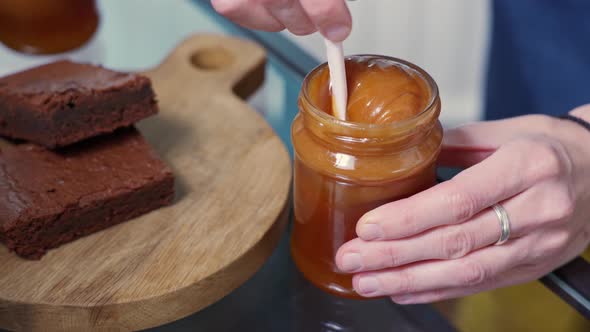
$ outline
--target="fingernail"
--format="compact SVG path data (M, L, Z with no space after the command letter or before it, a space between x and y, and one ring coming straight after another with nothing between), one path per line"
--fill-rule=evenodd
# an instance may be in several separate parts
M384 234L381 228L378 224L372 223L364 223L359 227L358 236L362 239L368 241L377 239L383 237Z
M362 295L370 295L376 293L379 289L379 284L378 280L374 277L368 276L364 277L359 278L358 287L360 289L356 290Z
M362 267L362 259L360 254L356 253L347 253L342 256L342 262L341 267L343 272L354 272L360 270Z
M323 33L325 37L332 41L338 42L342 41L347 38L349 34L351 29L348 26L344 25L333 25L335 26L330 26L323 30Z

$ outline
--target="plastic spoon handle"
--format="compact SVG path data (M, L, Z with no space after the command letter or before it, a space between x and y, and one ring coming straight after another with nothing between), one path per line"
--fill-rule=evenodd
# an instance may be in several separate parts
M332 94L332 105L334 116L341 120L346 120L347 98L348 100L347 89L347 84L345 66L343 48L341 42L335 43L327 39L323 39L325 40L330 77L330 86Z

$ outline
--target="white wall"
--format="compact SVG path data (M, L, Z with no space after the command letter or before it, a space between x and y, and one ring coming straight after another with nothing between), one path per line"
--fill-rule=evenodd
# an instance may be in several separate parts
M489 24L489 0L358 0L348 2L353 16L353 31L350 38L345 42L345 52L349 54L370 53L390 55L408 60L426 69L435 79L439 86L443 103L443 123L447 126L452 126L468 121L474 121L481 116L482 81L486 59ZM318 34L306 37L298 37L284 33L319 59L324 59L323 42Z

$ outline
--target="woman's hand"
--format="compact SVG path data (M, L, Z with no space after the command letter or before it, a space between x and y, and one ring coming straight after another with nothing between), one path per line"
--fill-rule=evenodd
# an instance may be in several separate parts
M291 32L297 35L307 35L319 30L327 38L336 42L344 40L351 32L352 20L345 0L212 0L212 5L220 14L245 27L253 29L269 31L280 31L286 28Z
M450 180L409 198L387 204L367 213L358 223L356 230L359 237L343 245L337 253L336 263L343 272L355 273L352 284L358 293L366 297L390 296L394 302L405 304L429 302L468 295L478 292L537 279L580 254L590 243L590 132L575 123L538 115L533 115L498 121L477 123L447 131L440 160L443 165L468 168ZM497 216L490 207L498 202L506 209L511 221L511 237L504 245L494 246L500 235L500 226ZM590 106L573 111L579 115L590 117Z

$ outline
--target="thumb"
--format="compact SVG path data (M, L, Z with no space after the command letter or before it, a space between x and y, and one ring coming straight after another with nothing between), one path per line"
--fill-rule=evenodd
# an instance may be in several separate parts
M482 161L494 152L497 148L497 146L479 137L477 133L477 125L472 125L464 127L458 128L445 131L441 152L437 163L442 166L461 168L467 168Z
M521 134L528 131L526 117L520 117L503 120L480 122L469 124L445 131L443 139L442 151L438 161L441 166L467 168L484 160L503 144Z

